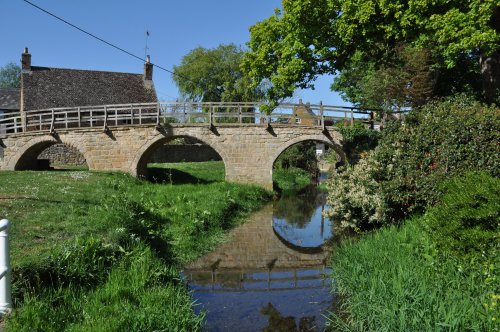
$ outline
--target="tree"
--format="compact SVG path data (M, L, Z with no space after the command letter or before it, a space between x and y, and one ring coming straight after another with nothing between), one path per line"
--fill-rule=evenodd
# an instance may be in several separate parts
M423 105L431 98L435 81L429 59L430 55L428 51L405 47L399 47L390 63L382 65L377 68L374 63L364 63L353 56L349 66L341 71L339 75L335 78L331 88L336 91L340 91L343 98L352 102L363 108L380 109L389 112L409 107L411 108Z
M20 88L20 84L21 70L19 66L12 62L4 66L5 67L0 68L0 88Z
M225 45L221 44L217 48L211 49L200 47L194 49L184 56L179 66L174 66L174 73L173 78L183 98L199 101L208 102L231 101L235 102L242 101L252 101L261 100L264 96L262 85L252 85L252 81L248 76L244 75L240 67L241 61L244 53L241 48L233 44Z
M428 50L434 80L433 95L441 96L463 91L472 91L491 102L499 97L500 73L500 7L496 0L392 0L388 1L358 0L283 0L283 12L277 11L273 16L251 27L250 49L243 61L244 70L257 82L267 79L271 82L269 97L278 98L291 95L296 88L307 88L313 85L316 77L325 73L334 74L355 68L368 68L363 77L379 69L393 67L393 61L399 47L403 46L419 50Z

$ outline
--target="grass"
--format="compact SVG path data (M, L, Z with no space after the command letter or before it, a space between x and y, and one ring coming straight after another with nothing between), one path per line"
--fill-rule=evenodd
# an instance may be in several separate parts
M189 183L195 184L200 183L208 183L224 181L224 166L223 161L208 161L206 162L192 162L174 163L148 164L149 171L155 179L156 182L176 184Z
M343 245L337 251L332 265L334 277L336 281L336 291L344 300L339 313L331 317L331 325L341 331L494 331L493 313L487 311L483 304L492 301L491 289L485 286L484 276L473 269L467 270L462 265L452 258L439 262L435 261L431 255L421 251L432 248L426 235L418 224L418 220L413 220L400 229L393 227L382 230L365 237L359 241Z
M330 324L338 330L347 331L498 331L500 315L500 283L498 277L498 214L500 209L498 191L499 180L486 175L472 173L462 178L449 180L445 185L448 189L440 204L432 208L423 216L413 218L400 227L392 226L364 236L357 241L353 240L344 243L336 250L332 265L336 291L343 300L339 312L331 316Z
M11 241L15 305L17 309L7 318L5 329L9 331L23 331L40 330L46 331L153 330L199 330L203 317L195 316L186 286L178 278L179 267L184 263L215 247L224 237L225 231L239 223L246 214L262 205L269 197L269 193L260 188L221 182L224 172L222 163L187 163L175 165L179 171L187 174L199 184L186 183L185 177L172 177L168 184L153 184L139 181L125 174L81 171L49 172L0 172L0 216L12 220Z
M273 169L273 181L277 187L281 190L285 191L292 190L299 190L310 184L312 180L312 176L305 170L299 168L291 167L286 169L282 168L277 169Z

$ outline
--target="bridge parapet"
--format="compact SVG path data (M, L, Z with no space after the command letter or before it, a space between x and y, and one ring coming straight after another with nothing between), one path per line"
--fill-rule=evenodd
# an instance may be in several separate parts
M118 127L149 124L158 125L171 123L194 124L205 124L212 125L224 123L243 124L283 124L301 126L311 126L324 127L339 121L347 121L352 124L355 120L370 122L373 118L373 111L349 107L324 105L283 103L276 106L271 114L261 113L265 108L266 104L262 102L163 102L159 103L124 104L74 107L34 110L8 115L0 119L0 136L38 131L53 133L56 129L101 128L106 131L111 127Z

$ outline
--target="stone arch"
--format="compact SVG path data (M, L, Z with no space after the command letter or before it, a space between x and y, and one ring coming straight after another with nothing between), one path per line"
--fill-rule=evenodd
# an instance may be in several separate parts
M271 173L275 162L280 155L286 150L290 147L298 143L309 141L314 141L323 143L334 149L339 156L342 162L346 162L346 157L341 145L338 141L334 139L330 139L323 135L303 135L305 136L300 136L296 138L286 142L277 148L274 152L270 159L271 165L270 164Z
M89 168L92 163L85 151L82 151L81 147L70 140L64 139L58 136L56 137L49 135L44 135L32 139L25 143L10 159L6 168L10 170L35 170L39 168L37 158L41 152L50 146L56 144L61 144L61 143L74 148L83 155Z
M221 158L226 168L227 162L227 158L223 150L219 147L213 142L209 142L204 138L194 134L190 133L175 133L177 134L166 136L162 135L146 143L142 146L139 149L132 160L129 168L131 175L141 178L147 178L147 164L155 150L164 144L177 138L187 137L196 139L197 140L213 149Z

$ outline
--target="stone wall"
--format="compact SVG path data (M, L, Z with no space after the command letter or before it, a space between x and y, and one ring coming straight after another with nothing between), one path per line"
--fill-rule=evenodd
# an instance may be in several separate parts
M82 166L86 165L86 161L84 157L76 148L63 144L54 144L42 151L38 157L38 159L44 159L49 160L51 165L57 164L62 165L73 165Z
M154 151L151 157L150 162L154 163L171 162L184 162L182 161L195 162L221 160L221 158L216 151L207 145L196 144L184 145L186 144L175 145L171 144L167 144L159 147L156 151Z

